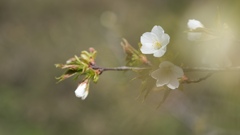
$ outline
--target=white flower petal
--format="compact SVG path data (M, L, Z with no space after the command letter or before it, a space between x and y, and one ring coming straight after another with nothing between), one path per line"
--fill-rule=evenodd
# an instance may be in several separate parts
M168 83L166 79L163 83L162 80L157 80L156 85L158 87L160 87L166 85Z
M149 43L153 44L156 40L152 33L148 32L147 32L143 34L140 39L141 41L141 42L142 45L147 44L151 44Z
M162 77L158 78L158 79L156 83L157 88L158 87L168 84L170 80L170 77L169 79L166 75L165 77Z
M162 27L160 26L155 25L152 29L152 31L150 31L158 36L162 36L160 35L164 34L164 31Z
M179 78L183 76L184 74L183 69L177 66L175 66L174 65L173 70L175 77Z
M170 40L170 36L168 34L164 34L162 35L160 40L163 47L167 45L168 43L169 45Z
M173 64L172 63L168 61L166 61L162 62L159 66L161 68L171 67L175 65Z
M202 23L199 21L194 19L190 19L187 24L189 29L192 30L199 28L203 28L204 27Z
M84 96L85 90L83 87L78 87L76 91L75 89L75 93L76 97L82 98Z
M140 39L142 45L141 49L140 49L143 54L152 54L156 57L160 57L164 55L166 51L166 47L169 42L170 38L168 34L164 34L164 31L161 26L157 26L157 25L153 27L151 32L147 32L142 35Z
M156 57L160 57L164 55L166 51L166 47L165 47L163 48L162 48L154 52L154 56Z
M152 72L151 75L154 79L157 79L157 85L156 83L157 87L162 86L168 83L169 83L169 82L171 78L170 79L168 73L163 70L165 69L159 69L157 70Z
M171 89L175 89L179 87L179 83L178 78L182 77L184 75L183 71L180 67L176 66L170 62L166 61L162 62L159 66L159 69L156 70L151 73L151 76L158 81L156 83L157 87L159 87L165 85L166 85Z
M175 89L179 87L179 81L176 79L172 79L167 86L171 89Z
M85 91L82 97L81 96L82 100L86 100L85 99L88 95L89 92L87 91Z
M156 79L160 78L163 70L159 69L156 70L151 73L151 76L155 79Z
M80 83L78 87L75 91L75 93L76 97L81 98L83 100L87 97L88 93L88 87L89 83L87 82L82 82L81 85Z
M142 45L140 49L143 54L151 54L156 51L155 50L154 48L150 46L151 47L144 45Z

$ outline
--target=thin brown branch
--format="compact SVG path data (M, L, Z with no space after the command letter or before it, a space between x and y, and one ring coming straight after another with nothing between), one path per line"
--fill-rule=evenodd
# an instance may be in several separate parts
M151 69L148 67L129 67L125 66L117 67L105 67L91 66L92 70L93 69L99 70L103 72L104 71L121 71L136 70L142 70Z
M183 71L186 72L234 72L239 71L240 73L240 66L236 67L233 67L219 68L201 67L182 67ZM94 69L99 70L97 69L104 71L119 71L136 70L143 70L150 69L150 67L130 67L126 66L116 67L101 67L94 65L92 65L91 68Z
M197 83L203 81L207 79L213 75L213 73L208 73L207 75L196 80L192 80L188 79L185 80L181 83L189 83L187 84L192 83Z
M188 67L183 67L184 72L233 72L240 71L240 67L239 66L237 67L232 67L220 68L216 68L202 67L192 67L194 68Z

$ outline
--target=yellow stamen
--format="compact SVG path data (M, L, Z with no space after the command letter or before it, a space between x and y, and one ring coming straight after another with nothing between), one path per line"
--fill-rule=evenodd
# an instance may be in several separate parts
M162 46L160 42L156 41L153 46L154 46L154 49L160 49Z

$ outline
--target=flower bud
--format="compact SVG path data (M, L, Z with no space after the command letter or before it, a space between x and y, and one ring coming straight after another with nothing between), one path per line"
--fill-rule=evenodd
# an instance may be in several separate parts
M76 97L81 98L83 100L86 98L89 92L89 80L88 79L79 84L77 90L76 88L75 93Z
M200 39L202 36L202 32L195 31L200 28L204 28L204 25L199 21L194 19L190 19L187 24L187 25L190 30L190 32L188 32L188 39L192 41Z
M203 28L204 27L202 23L199 21L194 19L190 19L187 24L189 29L192 30L194 30L198 28Z

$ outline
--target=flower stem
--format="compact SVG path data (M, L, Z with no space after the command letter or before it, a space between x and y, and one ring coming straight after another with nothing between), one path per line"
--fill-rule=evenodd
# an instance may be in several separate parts
M212 73L208 73L207 75L196 80L191 80L189 79L182 82L183 83L189 83L187 84L194 83L198 83L202 81L206 80L214 74Z
M183 67L184 72L233 72L240 71L240 67L238 66L239 67L234 67L220 68L216 68L202 67L192 67L194 68L187 67Z
M125 66L117 67L103 67L95 66L95 65L90 67L93 69L100 70L103 72L104 71L121 71L136 70L144 70L149 69L151 68L145 67L129 67Z
M232 67L222 68L218 68L202 67L183 67L181 68L185 71L183 72L233 72L240 71L240 66L236 67ZM149 67L130 67L126 66L114 67L101 67L94 65L92 65L91 68L94 69L104 71L120 71L137 70L147 70L151 68Z

